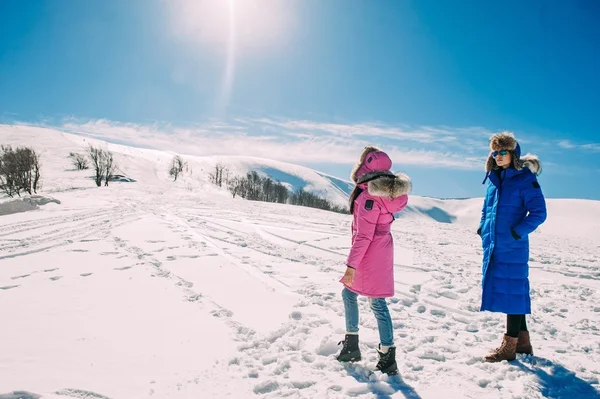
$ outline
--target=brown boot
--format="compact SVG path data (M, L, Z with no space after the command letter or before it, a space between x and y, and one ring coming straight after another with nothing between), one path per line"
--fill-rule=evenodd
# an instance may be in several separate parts
M519 335L516 349L516 353L522 354L533 355L533 350L532 346L530 342L530 336L528 331L520 331Z
M504 360L511 361L516 359L516 349L518 338L516 337L511 337L505 334L501 346L485 357L485 362L500 362Z

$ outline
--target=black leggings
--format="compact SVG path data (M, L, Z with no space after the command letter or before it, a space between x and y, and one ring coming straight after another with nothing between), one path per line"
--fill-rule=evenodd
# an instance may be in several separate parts
M526 316L524 315L511 315L507 314L507 331L506 335L513 337L518 337L520 331L527 331Z

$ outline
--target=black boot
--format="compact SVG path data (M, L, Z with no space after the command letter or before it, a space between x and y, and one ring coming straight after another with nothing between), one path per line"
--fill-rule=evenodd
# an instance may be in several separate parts
M385 374L394 375L398 374L398 369L397 364L395 359L396 349L395 347L390 347L386 353L384 353L378 350L378 352L380 359L376 366L376 370L378 370Z
M341 362L353 362L361 360L361 355L358 343L358 335L354 334L345 334L345 340L339 342L338 345L343 343L343 347L340 353L337 357L337 360Z

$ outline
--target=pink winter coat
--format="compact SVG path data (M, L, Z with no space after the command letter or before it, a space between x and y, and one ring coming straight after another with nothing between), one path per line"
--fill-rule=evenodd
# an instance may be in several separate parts
M353 211L352 236L352 245L346 264L356 270L353 285L346 287L355 293L372 298L379 298L392 297L394 293L394 247L393 240L390 230L395 214L404 209L408 202L408 193L411 188L410 178L403 174L392 174L389 170L391 162L385 153L378 151L367 153L368 157L360 158L364 162L367 158L372 160L371 170L362 164L358 165L357 172L353 173L357 185L351 198Z

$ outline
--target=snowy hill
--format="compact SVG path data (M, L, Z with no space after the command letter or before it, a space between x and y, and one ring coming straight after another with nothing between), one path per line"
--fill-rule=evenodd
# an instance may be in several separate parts
M136 182L114 182L108 187L95 188L88 171L74 171L67 156L92 140L47 129L0 126L0 143L31 145L43 154L44 188L41 197L32 199L40 208L0 217L0 399L27 398L281 398L600 398L600 291L600 239L595 231L600 215L599 201L548 200L549 219L531 238L530 260L533 312L528 321L536 356L509 363L484 364L481 357L499 344L505 322L502 315L479 312L481 245L475 232L481 211L481 199L445 200L411 196L410 206L394 224L396 296L389 301L394 324L400 376L390 377L371 372L377 360L377 324L364 297L360 300L362 361L351 365L341 365L332 358L345 331L339 281L350 244L350 216L301 207L241 200L207 182L206 175L220 158L188 159L192 172L173 185L166 170L173 153L108 144L117 155L122 173ZM344 191L343 183L297 167L261 160L240 159L235 168L261 167L272 173L288 174L324 190Z
M42 157L48 160L46 173L47 191L61 191L67 188L89 187L89 172L64 173L73 168L67 155L72 152L84 153L90 143L110 150L115 154L120 172L138 181L143 181L147 184L159 185L172 179L168 176L169 165L175 153L139 148L104 142L99 140L46 128L0 125L0 138L3 144L28 145L42 152ZM224 156L209 156L203 157L180 154L188 164L189 172L182 175L178 185L190 188L205 187L217 164L223 165L231 176L245 176L248 172L255 171L262 176L267 176L286 185L289 190L304 189L327 199L335 204L346 205L348 195L352 188L351 183L305 167L272 160L248 157Z

